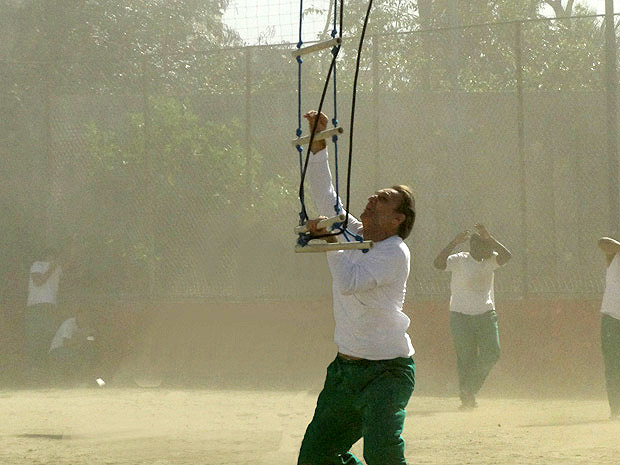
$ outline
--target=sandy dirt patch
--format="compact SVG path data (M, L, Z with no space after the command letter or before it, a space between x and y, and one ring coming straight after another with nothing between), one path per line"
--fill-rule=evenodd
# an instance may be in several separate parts
M0 464L110 465L135 464L232 465L236 464L269 465L295 464L297 451L306 426L312 415L317 393L304 391L224 391L114 388L67 390L28 390L0 392L2 419L0 426ZM479 409L469 412L458 411L458 399L414 396L409 405L405 433L408 461L412 464L484 464L525 465L618 464L620 459L620 421L610 421L605 400L538 400L481 398ZM353 451L361 457L363 444L357 443Z

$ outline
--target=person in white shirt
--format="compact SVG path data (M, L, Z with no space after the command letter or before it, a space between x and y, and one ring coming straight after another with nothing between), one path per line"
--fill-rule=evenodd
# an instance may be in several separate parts
M602 237L598 242L599 248L604 252L607 261L606 282L601 308L601 344L605 370L606 387L610 411L610 418L615 419L620 419L620 259L618 255L620 251L620 242L610 237Z
M405 445L401 435L405 417L405 408L413 391L415 382L414 350L407 332L410 320L402 311L410 265L410 252L403 240L409 235L415 220L415 205L413 195L408 187L400 185L378 191L370 196L360 221L349 215L349 230L375 243L367 252L354 250L326 252L333 281L333 307L335 322L334 340L338 348L338 354L328 368L324 387L318 398L315 413L304 435L298 459L298 465L353 464L361 463L350 451L351 445L364 437L364 457L368 465L401 465L406 463L404 456ZM320 215L333 215L335 204L342 205L333 188L325 141L314 142L306 179ZM317 131L325 130L327 116L313 111L305 115L312 127L317 122ZM325 234L325 229L317 229L318 219L307 221L308 228L315 237ZM329 236L325 239L335 243L342 236Z
M29 277L27 305L25 313L25 346L29 367L29 373L30 381L37 382L47 379L47 355L50 343L55 333L58 324L57 299L59 284L63 270L55 250L49 249L42 254L42 259L33 263L30 270Z
M450 316L450 327L457 357L457 367L459 383L459 393L463 409L470 409L477 406L475 397L482 386L486 378L499 358L500 348L494 293L494 271L510 260L511 254L508 249L495 239L482 224L475 224L476 232L472 234L467 230L460 233L440 252L434 261L434 266L438 269L452 272L451 283ZM469 239L471 251L452 254L453 248Z
M52 371L50 378L63 383L88 380L95 357L94 345L95 339L90 316L84 309L78 308L74 316L66 319L59 327L49 346L49 354Z

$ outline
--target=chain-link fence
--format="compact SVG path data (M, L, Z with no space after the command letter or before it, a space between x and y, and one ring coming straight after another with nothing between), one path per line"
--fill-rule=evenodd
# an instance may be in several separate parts
M140 296L151 299L200 298L223 300L322 298L331 292L323 256L293 253L297 220L299 171L296 150L291 144L297 124L297 68L288 45L222 49L169 56L144 55L140 60L26 63L15 60L2 61L1 129L2 209L5 227L1 265L6 284L23 273L46 245L69 251L74 270L64 280L66 295ZM525 293L596 295L602 291L603 264L595 239L610 233L610 186L616 186L608 164L603 26L598 16L551 21L516 22L367 37L360 74L351 191L352 213L359 214L369 194L381 186L411 184L417 196L418 219L408 243L414 255L409 287L415 297L446 296L448 277L432 269L433 257L459 231L480 221L513 252L514 259L497 277L497 293L519 297ZM347 132L356 39L346 39L338 67L339 119ZM327 51L322 58L308 58L303 66L303 109L316 107L329 60ZM5 284L4 299L24 288ZM347 137L340 137L339 151L347 153ZM591 40L581 44L577 39L587 34Z

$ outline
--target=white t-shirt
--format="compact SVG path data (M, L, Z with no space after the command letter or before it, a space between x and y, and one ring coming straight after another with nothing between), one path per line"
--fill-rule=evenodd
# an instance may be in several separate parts
M482 314L495 309L494 296L494 270L500 266L497 262L497 253L494 252L493 256L478 262L467 252L461 252L448 256L446 270L452 272L451 285L450 311L471 315Z
M619 320L620 318L620 259L616 253L611 262L607 268L605 289L601 307L601 312Z
M56 333L51 343L50 348L50 352L55 349L62 347L64 344L65 339L71 339L78 330L78 327L75 316L67 319L61 324Z
M32 276L33 273L39 273L44 274L49 268L51 264L48 262L37 261L31 266L29 278L29 289L27 303L28 306L44 303L53 304L57 304L57 296L60 278L62 273L62 269L60 265L57 266L47 280L40 286L35 285Z
M393 236L378 242L367 253L357 250L327 252L327 259L333 279L333 300L335 324L334 340L340 353L371 360L384 360L413 355L414 349L407 331L411 320L402 311L406 290L406 283L410 268L410 251L400 236ZM320 214L333 217L335 201L340 202L333 189L326 150L311 156L307 174L309 187ZM350 216L348 229L357 235L362 232L362 222Z

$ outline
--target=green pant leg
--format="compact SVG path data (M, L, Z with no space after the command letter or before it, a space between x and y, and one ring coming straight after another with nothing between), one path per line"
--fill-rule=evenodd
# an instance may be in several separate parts
M56 308L53 304L37 304L26 308L24 325L25 335L25 347L27 363L26 372L26 377L29 383L33 383L37 385L43 383L47 383L49 376L49 351L51 343L57 329Z
M478 351L475 335L472 325L472 321L471 316L456 312L450 311L450 329L456 354L460 396L463 401L467 400L471 395L475 394L474 389L474 381L473 374L475 369Z
M56 306L49 304L39 304L27 307L25 314L25 328L26 350L28 359L31 364L36 366L40 365L46 361L52 340L57 330L56 311Z
M480 315L473 316L475 324L474 328L478 350L478 354L472 375L472 391L475 395L479 391L491 370L500 358L500 346L498 325L496 312L493 310Z
M363 390L363 419L364 459L368 465L407 465L404 454L405 444L402 435L406 413L405 409L414 389L415 367L411 359L397 359L393 361L380 362L385 365L384 371Z
M604 363L606 387L611 414L616 415L620 414L620 320L614 318L603 313L601 320L601 344Z
M319 396L313 418L306 431L303 439L297 463L301 465L361 465L361 463L349 450L355 442L361 438L362 432L361 414L357 401L357 394L351 391L351 387L355 385L355 381L337 357L327 368L327 375L323 389Z

